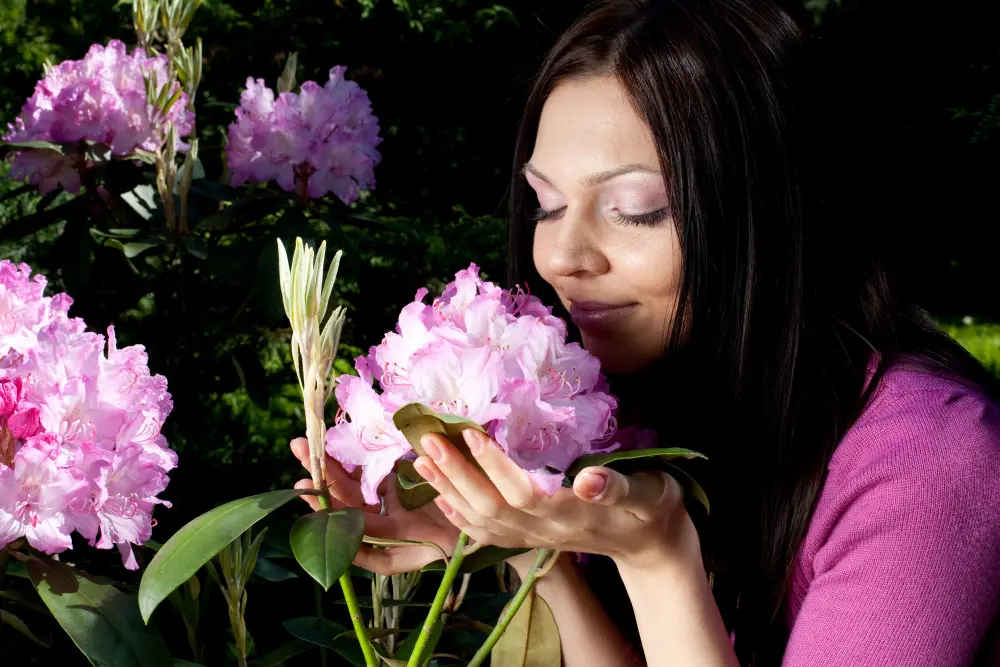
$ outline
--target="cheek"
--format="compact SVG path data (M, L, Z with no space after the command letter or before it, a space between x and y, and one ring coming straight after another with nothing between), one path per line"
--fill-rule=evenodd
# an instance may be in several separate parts
M654 228L632 230L632 238L617 245L616 257L612 258L621 279L628 283L638 298L659 311L671 310L676 301L681 281L682 259L678 237L674 226L668 222Z
M554 225L539 224L535 227L533 239L533 258L536 269L542 279L553 285L554 274L552 268L552 262L553 254L556 250L557 239L554 230Z

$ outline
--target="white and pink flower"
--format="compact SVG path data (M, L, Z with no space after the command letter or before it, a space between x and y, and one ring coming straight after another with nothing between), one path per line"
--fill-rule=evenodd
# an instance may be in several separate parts
M113 328L108 329L107 353L103 336L86 331L82 320L67 317L72 300L66 294L44 297L45 279L37 275L32 280L30 266L0 260L0 387L0 549L23 536L33 548L52 554L72 547L70 535L75 530L100 550L117 546L128 569L139 567L131 549L151 537L153 506L166 503L157 497L168 485L167 473L177 465L176 456L159 429L173 407L164 377L150 374L144 350L139 345L118 349Z
M608 393L596 359L576 343L566 343L567 326L534 296L518 292L512 293L481 279L475 263L461 272L430 305L423 302L428 291L422 289L402 311L395 332L388 332L381 343L355 361L360 377L343 376L335 392L342 411L337 423L327 434L327 453L348 467L363 466L362 489L367 503L377 503L377 486L390 472L397 459L414 455L404 436L393 425L392 414L406 403L420 402L440 413L458 415L483 426L515 462L526 470L545 492L551 494L559 487L570 463L582 455L613 450L615 398ZM377 380L381 395L371 386Z
M327 82L322 86L312 81L303 82L299 93L285 92L278 96L259 79L248 78L236 114L236 121L229 126L227 155L233 186L248 182L262 183L273 180L286 191L298 192L315 199L331 191L346 204L354 203L360 191L375 187L374 168L381 159L376 148L380 142L378 119L372 113L367 93L354 82L344 78L346 67L338 66L330 70Z

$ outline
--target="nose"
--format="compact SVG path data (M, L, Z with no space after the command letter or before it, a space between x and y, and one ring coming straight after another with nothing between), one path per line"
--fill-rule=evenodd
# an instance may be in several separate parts
M600 226L586 214L586 207L569 205L561 218L543 223L536 228L535 261L547 269L542 273L560 277L578 277L588 275L599 275L607 272L611 266L607 256L601 247Z

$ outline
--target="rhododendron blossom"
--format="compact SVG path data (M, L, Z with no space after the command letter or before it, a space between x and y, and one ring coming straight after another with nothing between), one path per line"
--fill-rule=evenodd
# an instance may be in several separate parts
M345 66L337 66L330 70L328 81L322 86L312 81L303 82L299 93L285 92L278 96L259 79L248 78L234 122L229 127L227 154L233 185L274 180L285 190L316 199L331 191L346 204L354 202L361 191L375 186L374 168L381 159L376 148L380 142L378 120L372 113L367 93L354 82L344 79Z
M106 45L94 44L82 60L67 60L51 68L40 81L2 140L13 143L40 141L61 144L77 144L86 141L107 145L115 156L127 156L136 149L156 151L163 145L165 134L162 130L167 122L174 124L178 140L177 148L186 148L179 138L188 136L194 129L194 113L189 108L187 95L183 91L165 115L147 100L145 77L149 77L160 87L168 82L169 63L166 55L149 56L139 47L128 53L124 44L116 39ZM72 150L62 154L53 151L27 150L16 154L8 177L15 179L25 179L38 186L43 195L60 185L68 192L75 193L81 189L81 171L86 163L81 153ZM171 94L181 87L175 81Z
M72 301L66 294L44 297L45 279L37 275L32 279L30 266L0 260L0 549L23 536L33 548L52 554L72 547L71 533L75 531L101 550L117 546L128 569L138 568L131 546L149 539L153 523L152 512L168 482L167 474L178 461L159 428L173 407L165 378L149 373L145 351L140 345L118 349L113 326L106 337L87 331L82 320L67 316Z
M458 415L483 426L513 460L526 470L546 493L553 494L563 481L565 469L581 455L613 451L615 398L609 394L597 360L576 343L568 343L566 325L535 297L519 292L513 293L481 279L475 263L461 272L429 306L424 301L428 291L423 288L401 312L396 330L354 363L359 375L342 377L334 391L341 409L336 425L327 432L327 452L349 469L362 465L362 489L367 503L378 503L377 488L397 460L414 455L404 436L393 425L392 414L406 403L421 402L439 413ZM372 386L377 380L381 394Z

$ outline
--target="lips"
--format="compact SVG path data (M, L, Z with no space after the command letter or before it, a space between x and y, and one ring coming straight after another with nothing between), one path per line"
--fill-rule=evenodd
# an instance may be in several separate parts
M571 320L583 330L596 330L607 329L633 312L638 304L634 303L622 304L613 304L589 301L571 301L569 310Z

